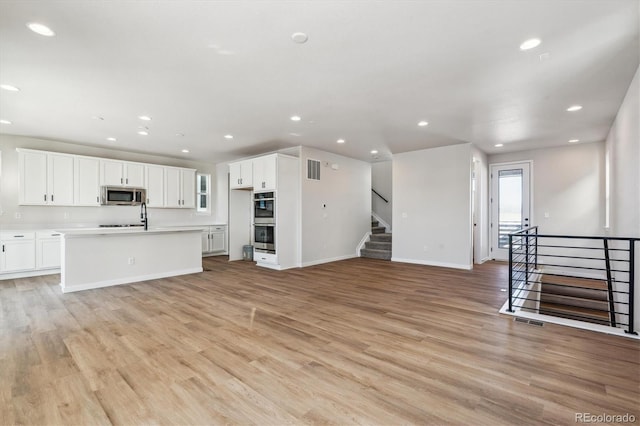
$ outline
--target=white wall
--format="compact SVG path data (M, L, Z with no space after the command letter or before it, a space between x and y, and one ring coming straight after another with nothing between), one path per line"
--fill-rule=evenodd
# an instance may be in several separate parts
M606 145L610 158L610 213L610 234L615 236L640 238L640 93L640 67L632 81L607 138ZM635 298L634 302L636 317L634 323L634 327L636 331L640 329L640 243L635 243L636 250L635 263L636 267L635 282Z
M204 173L210 173L212 189L217 187L216 170L214 165L171 158L84 146L56 141L1 134L0 139L0 147L2 166L2 175L0 181L0 204L2 211L0 218L0 227L5 228L49 226L65 224L70 226L79 225L92 225L108 223L138 223L140 207L112 206L86 207L38 206L18 206L19 176L17 147L58 152L157 164L193 168ZM204 224L214 223L215 215L195 215L195 209L169 209L149 208L149 223L151 227L161 225ZM211 197L212 212L216 212L215 195ZM16 213L20 213L21 219L16 219Z
M474 263L481 263L489 259L489 186L489 173L487 155L474 146L472 149L473 160L475 175L475 188L473 192L475 207L473 222L476 224L473 229L474 235Z
M392 223L393 190L392 185L392 161L385 161L371 164L372 178L372 189L374 189L389 202L386 202L376 195L372 193L372 212L374 212L391 227Z
M357 256L356 249L363 236L370 230L371 204L371 165L365 162L326 152L302 146L300 153L301 167L301 261L304 266ZM321 181L307 179L307 159L321 160ZM338 166L337 170L331 169L333 164Z
M604 235L604 142L570 144L560 147L492 155L488 157L489 164L533 160L533 197L533 214L529 224L539 226L539 233L544 234L577 235ZM546 212L549 217L545 217Z
M472 268L471 193L471 169L472 159L471 144L455 145L393 155L393 256L391 260L415 263L468 269Z

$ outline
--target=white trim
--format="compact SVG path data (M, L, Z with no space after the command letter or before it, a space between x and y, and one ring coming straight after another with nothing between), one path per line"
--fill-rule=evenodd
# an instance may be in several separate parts
M363 248L368 240L372 234L371 230L365 233L365 234L359 243L356 248L356 252L355 254L357 258L358 256L359 258L361 249Z
M379 215L372 211L371 214L374 219L380 223L378 224L380 224L385 227L385 232L389 233L393 231L392 230L391 225L390 225L379 216Z
M399 262L431 266L450 268L458 269L471 270L473 265L467 264L460 264L445 262L428 261L424 260L416 259L409 259L393 257L392 256L391 261L395 262Z
M536 320L548 323L602 333L620 336L633 339L640 340L640 336L626 333L623 329L574 320L551 316L519 310L518 312L508 312L508 299L499 311L500 314Z
M482 264L486 262L491 260L492 259L488 256L486 257L485 257L476 262L476 264Z
M63 293L67 293L72 292L91 289L101 288L105 287L131 283L151 280L169 277L203 272L203 267L197 268L190 268L151 274L141 275L115 279L84 284L65 288L62 282L60 285Z
M302 263L302 267L314 266L315 265L327 263L360 257L357 255L352 254L350 255L345 255L332 258L327 258L308 262L304 262Z
M19 272L7 273L0 273L0 280L22 278L30 277L34 276L51 275L60 273L60 268L56 268L57 269L33 270L23 271Z

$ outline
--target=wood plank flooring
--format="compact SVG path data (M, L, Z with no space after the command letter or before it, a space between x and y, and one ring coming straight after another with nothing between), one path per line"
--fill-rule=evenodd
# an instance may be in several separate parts
M248 262L228 262L224 256L204 259L204 273L62 295L57 275L0 281L0 425L217 424L368 424L379 425L418 424L575 424L575 413L631 414L640 419L640 352L639 341L552 325L541 327L518 323L496 313L506 298L507 266L493 262L478 266L470 272L360 258L283 272L261 269Z

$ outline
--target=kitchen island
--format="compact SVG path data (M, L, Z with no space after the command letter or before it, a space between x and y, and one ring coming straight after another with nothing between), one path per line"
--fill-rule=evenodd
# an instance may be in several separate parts
M145 230L141 228L97 228L63 229L58 231L61 235L61 286L63 293L149 280L173 276L202 272L201 235L204 227L170 227Z

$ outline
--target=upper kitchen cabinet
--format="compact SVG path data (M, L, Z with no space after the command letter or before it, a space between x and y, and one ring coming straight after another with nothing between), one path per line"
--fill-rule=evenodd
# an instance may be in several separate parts
M230 189L253 189L253 160L246 160L244 161L237 162L229 164L230 170Z
M172 167L165 167L164 173L165 191L165 207L174 208L195 208L195 170Z
M140 163L132 163L123 161L111 160L100 160L101 172L101 185L114 186L144 187L144 165Z
M20 177L19 204L24 205L74 205L74 156L70 155L18 149Z
M164 173L165 167L153 165L145 165L145 179L147 192L146 194L147 198L146 203L148 207L164 207L165 188Z
M272 191L276 190L277 178L277 163L278 157L276 153L271 155L267 155L253 159L253 182L254 192L268 191Z
M96 158L76 156L74 160L74 193L75 205L82 206L100 206L100 160Z

